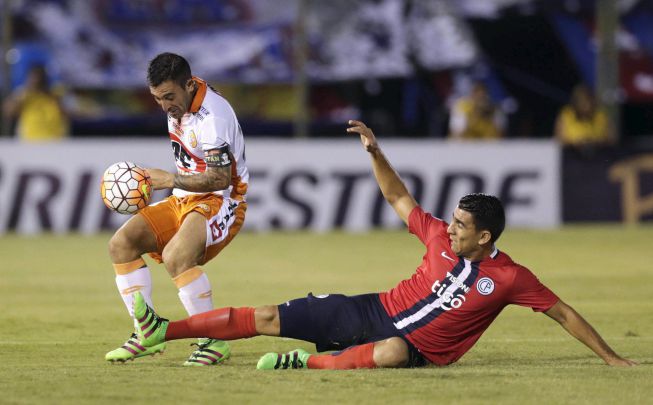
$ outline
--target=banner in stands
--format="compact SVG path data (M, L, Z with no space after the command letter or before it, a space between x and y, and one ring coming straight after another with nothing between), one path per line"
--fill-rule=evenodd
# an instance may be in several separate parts
M401 222L383 199L373 178L369 158L357 140L312 140L300 141L256 138L248 140L246 155L251 177L248 198L249 207L245 227L250 230L301 229L325 231L337 228L353 231L362 231L375 227L392 228L401 226ZM112 163L125 160L144 166L174 170L172 152L167 140L69 140L62 143L33 145L4 140L0 145L0 233L11 231L30 234L48 231L57 233L74 232L90 233L115 229L128 218L107 210L100 199L99 185L102 172ZM546 141L524 141L481 143L448 143L443 141L382 139L384 151L424 209L448 220L460 196L472 192L485 192L499 196L505 204L509 226L526 227L553 227L560 223L560 202L559 149L554 143ZM164 198L164 193L156 192L153 200Z

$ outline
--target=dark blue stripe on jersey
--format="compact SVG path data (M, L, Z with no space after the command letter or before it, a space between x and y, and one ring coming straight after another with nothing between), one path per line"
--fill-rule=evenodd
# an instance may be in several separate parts
M434 320L446 310L441 307L437 307L416 322L409 324L400 330L402 334L406 335L428 324ZM469 275L463 284L468 287L470 292L479 274L479 267L478 263L471 263L471 270ZM452 294L452 299L459 295L466 295L466 294L463 288L457 288ZM430 304L438 298L438 297L434 292L429 296L432 297ZM458 277L455 273L454 276ZM464 267L464 261L463 263L463 269Z
M399 313L392 317L393 323L395 323L412 315L416 313L420 310L425 306L431 303L438 298L436 292L432 292L431 294L422 299L417 302L411 307ZM453 276L457 278L463 270L465 266L464 259L460 258L459 261L453 269L449 271ZM442 285L447 279L446 274L443 279L439 280Z
M428 324L437 318L441 314L446 311L442 307L438 307L429 313L419 320L406 326L401 331L404 335L408 334ZM470 292L479 274L479 267L477 263L471 263L471 270L470 274L464 283L468 287ZM459 288L454 291L453 295L454 299L458 294L466 295L465 291L461 288ZM456 310L453 307L452 310Z

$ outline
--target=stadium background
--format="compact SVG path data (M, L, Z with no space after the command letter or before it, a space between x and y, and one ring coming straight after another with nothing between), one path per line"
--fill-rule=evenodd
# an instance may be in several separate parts
M639 221L653 218L650 151L653 147L653 32L653 3L646 1L542 1L520 0L473 1L410 1L406 0L321 2L235 0L231 1L8 1L3 2L3 44L5 55L2 71L4 96L23 83L31 65L45 63L52 83L61 93L71 120L71 142L99 138L123 144L129 139L165 136L165 121L143 82L147 61L158 52L173 51L187 56L196 74L207 79L233 103L249 143L265 149L282 138L321 139L345 138L344 122L352 117L364 120L381 136L410 144L446 145L450 107L476 81L482 81L507 118L505 143L534 139L551 143L556 114L568 100L573 85L584 82L594 89L610 112L619 140L615 147L586 150L559 148L558 167L552 168L558 190L517 191L514 199L528 205L528 199L546 199L557 213L548 226L566 222L591 221ZM0 185L5 199L32 186L23 184L32 167L15 165L19 151L0 160L6 174ZM0 232L21 229L20 212L6 200L0 208ZM477 178L453 179L459 191L483 191L500 193ZM11 142L15 122L3 119L1 142ZM96 161L96 172L121 156L104 154ZM325 162L323 171L337 171L340 160ZM307 221L297 220L285 227L300 228ZM307 211L297 204L289 204L289 211ZM27 147L19 147L28 157L33 151ZM60 193L69 195L73 192L64 186ZM488 155L489 163L501 160ZM513 220L511 225L530 225Z
M263 395L278 403L285 396L265 391L273 383L306 399L348 402L393 401L426 402L433 389L404 390L416 378L444 379L443 401L521 403L525 397L534 402L644 402L650 395L651 361L651 254L653 197L653 3L647 0L360 0L356 1L174 0L2 0L2 98L22 84L31 65L44 63L71 116L71 137L56 143L30 144L17 140L13 121L3 118L0 136L0 266L2 376L8 383L1 391L8 403L61 402L109 402L116 399L201 400L201 377L228 391L234 379L260 380L250 391L238 390L226 399L255 402ZM290 377L290 383L247 371L263 351L295 347L263 339L236 345L234 367L205 373L195 382L177 366L184 353L171 350L166 359L123 370L105 369L100 356L124 335L124 308L118 307L105 248L109 235L126 218L106 211L99 198L98 179L105 166L122 159L172 169L164 117L149 95L144 78L148 59L166 50L187 56L195 74L206 79L233 103L246 137L252 185L246 229L209 273L216 286L216 305L263 304L323 289L352 293L388 288L410 273L421 253L382 202L369 172L368 160L356 139L346 139L344 122L352 117L370 124L412 191L429 210L447 217L460 194L480 190L499 195L506 201L509 227L503 246L589 317L617 350L644 363L636 371L624 374L595 368L601 362L548 324L516 309L508 309L460 364L445 371ZM580 81L598 91L617 126L618 142L612 146L579 150L560 146L552 138L555 116ZM447 139L450 106L477 80L484 82L508 119L505 139L493 142L453 142ZM159 307L173 317L184 316L162 271L154 275ZM182 380L185 388L161 394L132 384L144 373L170 387ZM34 379L61 386L58 394L31 391ZM548 383L562 387L555 393L540 388ZM469 390L468 379L481 380L478 389ZM40 337L38 324L49 328L47 338ZM80 318L92 324L93 332L78 323ZM64 353L69 362L56 360L56 352ZM326 389L325 384L342 388L340 393ZM606 38L614 38L614 50L606 45ZM453 394L468 389L469 397ZM120 393L104 392L114 386Z

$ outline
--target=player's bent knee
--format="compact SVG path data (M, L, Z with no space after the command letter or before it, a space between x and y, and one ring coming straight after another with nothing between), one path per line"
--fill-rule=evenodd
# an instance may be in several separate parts
M264 335L277 336L280 334L280 324L278 307L274 305L267 305L255 308L255 324L257 332Z
M163 262L170 272L170 268L176 267L178 264L178 258L176 252L175 246L171 244L167 244L164 248L161 255Z
M396 368L407 367L409 360L409 351L408 346L404 340L398 337L393 337L377 343L375 344L373 357L375 364L379 367Z
M128 236L123 232L117 231L111 238L108 244L109 253L110 257L114 263L123 263L134 260L140 253L137 248L130 240Z
M156 239L145 220L138 215L136 215L129 220L119 229L115 233L110 240L108 246L110 257L114 263L125 263L137 259L142 254L156 250Z
M180 274L189 269L202 264L202 259L205 251L195 252L184 246L177 243L170 243L163 249L162 258L167 270L172 277L178 276Z

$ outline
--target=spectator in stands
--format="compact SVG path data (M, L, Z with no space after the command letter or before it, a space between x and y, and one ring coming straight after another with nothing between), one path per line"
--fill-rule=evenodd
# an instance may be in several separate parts
M492 139L498 139L503 137L506 121L505 116L501 110L492 101L485 85L480 82L476 82L473 86L470 95L457 100L452 108L449 127L449 138L454 139L477 140Z
M6 99L3 105L4 112L6 119L18 119L16 133L21 140L32 142L58 140L68 135L69 131L69 119L62 106L60 97L50 88L45 67L41 65L35 65L30 70L25 85L19 88Z
M612 126L609 122L605 111L599 107L596 100L588 87L582 84L575 86L572 92L569 104L563 106L557 117L555 125L555 137L561 144L578 147L610 145L614 142Z

